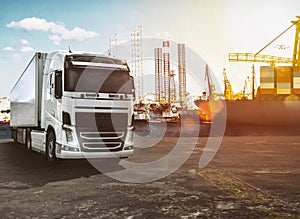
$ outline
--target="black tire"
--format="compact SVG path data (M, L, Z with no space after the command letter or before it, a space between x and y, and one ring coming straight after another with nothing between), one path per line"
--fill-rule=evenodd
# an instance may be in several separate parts
M47 160L51 163L55 163L56 161L56 157L55 150L56 150L55 146L56 140L55 135L52 131L47 135L46 148L46 156Z
M31 131L32 130L28 129L26 131L26 145L28 152L31 152L32 150L31 135Z

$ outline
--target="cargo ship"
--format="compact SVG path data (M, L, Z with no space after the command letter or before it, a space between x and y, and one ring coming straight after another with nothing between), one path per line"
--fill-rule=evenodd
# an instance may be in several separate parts
M218 100L206 99L200 98L194 101L198 109L198 114L201 120L213 121L214 117L217 116L220 111L226 109L227 119L227 125L258 125L262 126L273 125L291 125L295 126L300 124L300 67L298 66L293 67L289 66L260 66L260 85L253 100L234 100L226 99L225 90L224 93L224 101Z
M255 78L254 67L254 63L252 70L252 91L251 100L233 100L231 93L231 87L226 75L226 71L223 71L224 77L224 101L216 101L213 97L210 89L208 96L211 97L207 99L200 98L194 101L198 108L198 112L200 119L213 121L214 117L218 115L218 112L222 109L226 109L227 113L227 124L246 125L278 125L299 126L300 122L300 16L296 16L298 20L292 21L291 25L260 50L256 53L229 53L228 60L233 62L267 63L271 66L260 66L260 84L255 94L254 85ZM270 45L293 26L296 26L293 55L292 58L280 57L260 54L262 51ZM208 79L208 88L213 87ZM206 74L210 73L207 70Z

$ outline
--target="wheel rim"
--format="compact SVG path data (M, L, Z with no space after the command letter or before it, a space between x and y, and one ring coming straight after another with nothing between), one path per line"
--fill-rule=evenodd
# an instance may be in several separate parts
M26 145L28 150L31 150L31 131L27 129L26 134L27 132L26 137Z
M53 158L53 152L54 146L54 142L51 140L48 144L48 156L49 158Z
M29 139L27 142L27 149L31 149L31 144Z

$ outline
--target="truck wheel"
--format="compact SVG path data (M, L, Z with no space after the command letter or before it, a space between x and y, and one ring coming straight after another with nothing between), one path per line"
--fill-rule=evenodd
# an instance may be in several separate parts
M32 130L28 129L26 131L26 142L27 150L30 152L32 150L31 139L31 131Z
M52 132L50 132L47 137L46 146L46 156L47 160L51 163L54 163L56 161L55 148L55 141L56 143L55 134Z

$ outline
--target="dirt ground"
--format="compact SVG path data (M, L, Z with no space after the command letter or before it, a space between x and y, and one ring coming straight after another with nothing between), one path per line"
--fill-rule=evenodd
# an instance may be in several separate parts
M0 218L7 218L300 218L300 136L294 135L277 135L261 136L256 135L246 136L225 136L220 146L212 160L205 168L199 168L199 159L207 149L205 147L209 137L198 137L194 149L186 162L178 169L167 176L152 182L142 183L134 183L122 182L108 177L106 173L127 169L122 160L115 160L116 169L106 169L107 172L100 172L96 169L86 160L66 160L54 165L49 165L42 154L27 152L25 146L15 143L8 139L0 141ZM142 133L146 136L144 130L136 140L136 146L144 145L146 140L156 142L149 148L136 147L134 155L125 161L136 163L145 163L158 160L169 154L178 141L178 137L171 136L143 138ZM182 137L187 148L191 137ZM182 152L173 155L175 159L183 156ZM100 160L100 165L105 166L108 160ZM155 171L163 171L163 167L158 167Z

